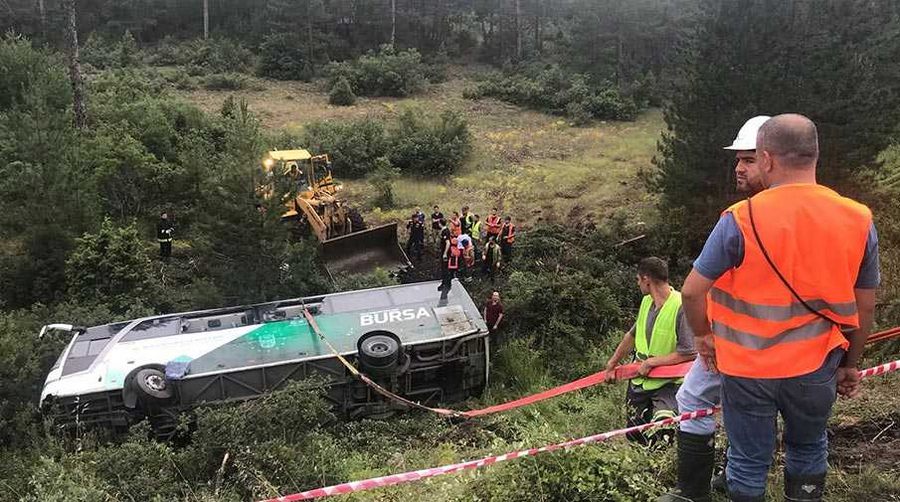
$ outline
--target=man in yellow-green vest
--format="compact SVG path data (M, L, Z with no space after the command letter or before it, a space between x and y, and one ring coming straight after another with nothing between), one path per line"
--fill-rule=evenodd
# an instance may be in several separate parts
M628 426L638 425L664 418L675 416L678 409L676 393L681 380L645 378L651 369L658 366L671 365L693 360L696 355L693 345L693 334L683 314L681 306L681 294L669 285L668 265L661 258L647 257L638 264L637 282L643 297L635 324L624 336L606 365L607 383L613 380L612 373L621 360L634 351L636 360L641 362L639 376L629 382L626 399L629 410ZM652 442L656 435L632 434L629 439L643 443Z

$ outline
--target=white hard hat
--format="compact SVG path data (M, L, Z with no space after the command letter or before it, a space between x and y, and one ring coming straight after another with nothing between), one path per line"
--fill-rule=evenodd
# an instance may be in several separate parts
M756 144L757 134L760 128L771 116L760 115L750 119L742 126L732 144L723 148L727 150L756 150Z

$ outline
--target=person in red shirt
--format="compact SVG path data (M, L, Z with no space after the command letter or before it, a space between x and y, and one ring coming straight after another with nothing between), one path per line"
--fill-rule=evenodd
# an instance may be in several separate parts
M495 333L497 330L504 316L504 312L502 304L500 300L500 292L494 291L489 299L486 303L483 309L483 316L487 324L490 333Z
M493 208L490 214L487 218L486 222L487 228L487 235L488 239L493 235L499 244L499 241L500 232L502 227L502 222L500 217L497 213L497 209Z

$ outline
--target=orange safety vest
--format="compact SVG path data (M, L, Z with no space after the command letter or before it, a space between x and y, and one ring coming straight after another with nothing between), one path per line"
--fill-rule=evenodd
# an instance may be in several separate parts
M451 270L455 270L459 268L459 260L461 253L460 249L454 244L451 248L447 267Z
M449 224L451 233L451 235L455 237L461 235L461 222L458 220L454 221L450 220Z
M487 233L494 235L499 235L502 226L501 219L499 215L489 215L487 218Z
M515 240L515 228L514 224L510 223L508 226L504 224L503 228L508 228L507 234L505 238L506 242L510 244L513 244ZM501 236L502 234L503 233L501 229Z
M464 256L465 262L467 267L471 267L474 266L475 261L474 246L470 243L464 248Z
M714 334L718 368L725 375L750 378L788 378L809 373L819 368L830 351L839 347L846 349L849 345L840 328L856 328L859 324L854 288L864 254L872 217L868 208L823 186L814 184L789 184L762 191L751 199L753 215L759 237L769 256L786 280L809 306L837 322L840 327L812 313L797 300L772 269L757 242L751 225L748 201L742 201L725 210L732 214L743 236L744 256L741 265L728 271L715 282L708 296L708 312Z

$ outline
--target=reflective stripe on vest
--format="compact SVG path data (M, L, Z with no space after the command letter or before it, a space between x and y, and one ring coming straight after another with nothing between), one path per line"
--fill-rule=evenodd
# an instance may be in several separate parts
M785 278L809 306L841 325L837 326L806 309L792 294L771 268L757 243L750 221L748 204L744 200L729 208L743 236L744 256L740 266L728 271L716 281L709 294L708 312L715 339L719 371L727 375L750 378L788 378L809 373L819 368L830 351L849 344L841 332L842 328L852 329L859 325L854 289L872 220L869 209L821 185L809 184L791 184L768 189L752 197L752 209L759 236L770 257Z
M453 270L458 269L459 265L459 258L461 254L459 249L456 247L452 247L451 250L450 255L448 259L448 269Z
M680 293L673 289L658 313L653 325L649 346L647 341L646 330L646 325L653 299L649 294L643 297L635 327L635 350L639 360L644 360L650 357L663 356L676 352L677 343L677 335L676 331L677 315L682 303ZM632 383L640 386L645 390L654 390L676 380L672 379L660 379L637 377L632 379Z

